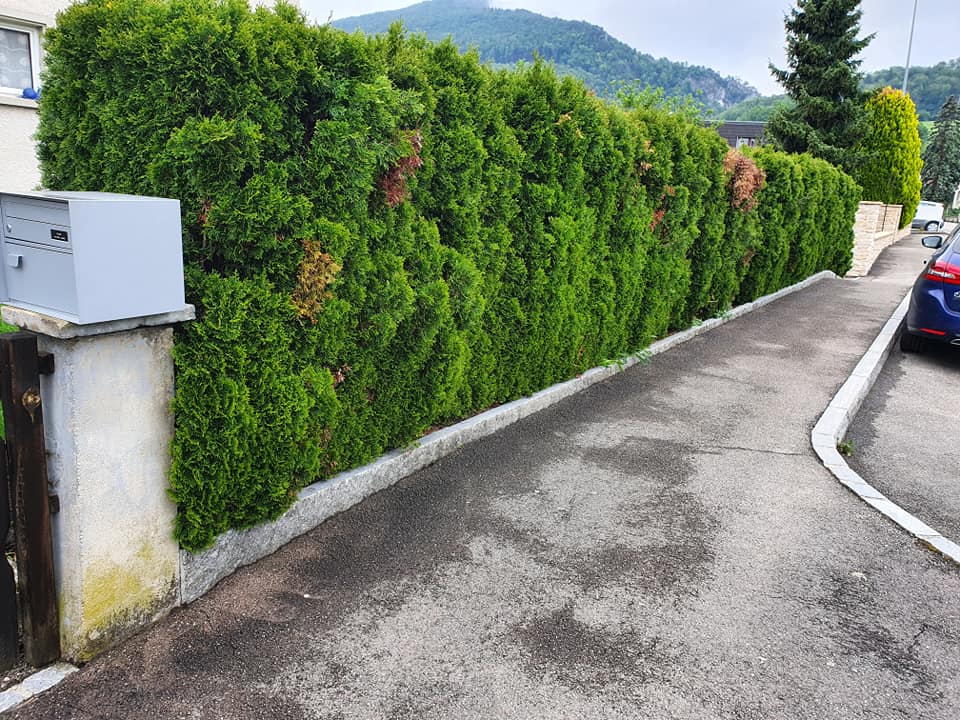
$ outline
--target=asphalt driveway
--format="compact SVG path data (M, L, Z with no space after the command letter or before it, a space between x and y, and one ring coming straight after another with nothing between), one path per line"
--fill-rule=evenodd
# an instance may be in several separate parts
M222 718L435 719L500 718L856 719L897 717L954 720L960 716L960 572L844 490L814 456L808 436L814 423L912 283L921 249L898 244L887 250L867 279L824 281L714 330L451 456L335 518L271 556L225 580L210 594L83 668L52 691L14 711L16 718Z

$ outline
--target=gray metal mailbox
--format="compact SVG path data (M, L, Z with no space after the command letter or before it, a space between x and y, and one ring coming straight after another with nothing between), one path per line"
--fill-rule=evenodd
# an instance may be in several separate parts
M2 243L0 302L83 324L154 315L182 310L185 306L179 200L94 192L33 192L29 193L0 193L0 236Z

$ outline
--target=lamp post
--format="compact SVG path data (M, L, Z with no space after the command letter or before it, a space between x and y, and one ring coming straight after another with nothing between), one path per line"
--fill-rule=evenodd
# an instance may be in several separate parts
M915 0L908 44L907 56L902 89L903 93L907 94L911 55L913 38L918 4L918 0Z

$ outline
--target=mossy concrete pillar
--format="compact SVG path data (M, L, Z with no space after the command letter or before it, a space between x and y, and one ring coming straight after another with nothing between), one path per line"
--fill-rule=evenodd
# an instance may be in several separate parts
M91 325L79 325L26 310L3 307L3 320L38 334L40 350L54 354L55 371L41 380L50 491L58 497L59 511L51 517L63 658L74 661L85 661L168 612L180 602L179 548L172 536L175 508L166 493L173 425L171 403L173 395L172 324L193 318L192 305L180 312Z

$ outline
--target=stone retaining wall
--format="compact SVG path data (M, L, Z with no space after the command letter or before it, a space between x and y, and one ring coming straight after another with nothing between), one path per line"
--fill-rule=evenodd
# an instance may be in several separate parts
M909 233L909 228L899 229L902 205L889 205L879 202L860 202L856 216L854 229L855 235L852 266L846 277L861 277L867 274L881 251Z

